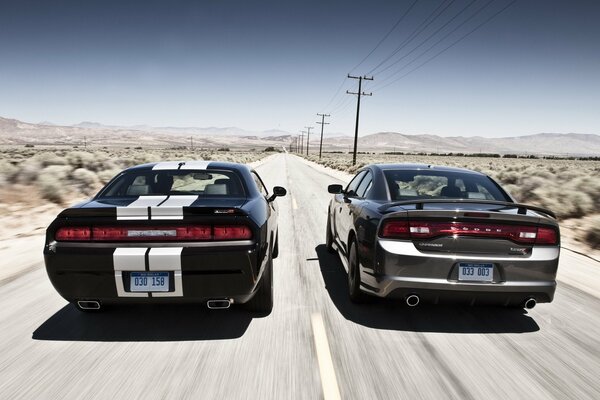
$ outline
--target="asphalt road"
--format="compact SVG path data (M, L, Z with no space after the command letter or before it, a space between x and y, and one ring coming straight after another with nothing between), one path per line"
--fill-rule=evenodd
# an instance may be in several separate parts
M397 302L381 301L358 307L348 301L345 272L339 260L324 249L324 233L328 198L326 184L340 182L290 155L281 155L257 168L268 186L280 185L288 188L288 196L277 200L280 207L280 256L274 263L275 308L268 317L256 318L241 310L210 311L201 306L177 307L130 306L95 315L79 313L54 292L42 266L0 285L0 399L316 399L324 397L328 399L600 399L600 299L593 295L599 288L588 285L600 276L600 263L563 251L560 269L577 271L576 278L559 283L554 303L540 305L530 311L454 306L420 306L412 310Z

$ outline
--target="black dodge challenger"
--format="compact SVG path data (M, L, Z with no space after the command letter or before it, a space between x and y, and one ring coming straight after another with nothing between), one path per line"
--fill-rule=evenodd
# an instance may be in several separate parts
M62 296L82 311L98 310L107 304L135 302L148 303L177 302L206 303L209 308L227 308L233 303L244 303L249 310L268 313L272 308L272 260L278 252L277 208L274 201L276 197L286 195L285 189L277 186L270 195L258 174L247 166L234 163L202 161L183 161L146 164L126 169L110 181L94 198L62 211L47 229L44 256L48 274L53 285Z
M552 212L541 208L517 203L500 185L484 174L464 169L414 164L376 164L363 167L345 188L340 185L330 185L329 190L334 196L329 205L326 235L327 248L331 251L337 250L347 271L350 299L356 302L364 301L365 295L402 298L410 306L416 306L421 300L434 303L449 300L463 301L472 304L493 304L531 308L538 302L551 302L554 296L560 248L559 227Z

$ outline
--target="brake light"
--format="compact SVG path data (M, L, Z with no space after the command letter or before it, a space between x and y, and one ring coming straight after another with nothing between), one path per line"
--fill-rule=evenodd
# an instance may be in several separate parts
M551 228L546 228L542 227L538 229L536 241L536 244L554 245L558 244L558 236L556 230Z
M541 228L530 226L509 225L465 222L439 222L421 221L392 220L384 222L381 232L381 237L387 238L410 239L431 239L444 236L469 236L510 240L517 243L526 244L535 244L556 245L558 242L557 232L551 228Z
M385 221L381 232L381 236L387 238L402 238L406 239L410 238L410 230L409 226L408 221L396 220Z
M209 240L212 238L210 226L181 226L179 227L97 227L93 228L92 235L93 240L100 241L162 241L193 240Z
M91 227L63 227L58 229L55 235L55 240L60 241L107 241L152 242L175 241L199 241L222 240L246 240L252 238L252 232L249 227L241 225L220 226L202 225L191 225L187 226L155 226L151 227L135 226L104 226L89 228Z
M59 241L89 241L91 237L91 229L88 227L62 227L57 230L55 235L55 239Z
M252 238L252 233L250 229L246 226L214 226L214 240L244 240Z

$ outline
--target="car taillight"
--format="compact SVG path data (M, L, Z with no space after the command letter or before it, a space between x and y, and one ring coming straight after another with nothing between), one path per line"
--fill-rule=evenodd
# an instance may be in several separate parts
M444 236L469 236L502 239L510 240L517 243L528 244L539 244L554 245L559 241L555 230L551 228L541 228L530 226L509 225L465 222L437 222L423 221L391 220L385 222L381 231L381 237L388 238L421 239L431 239Z
M539 244L554 245L558 244L558 236L556 230L552 228L538 228L537 236L535 244Z
M244 226L214 226L214 240L241 240L250 239L252 236L252 232L248 227Z
M210 226L182 226L178 227L95 227L92 231L92 240L101 241L166 241L189 240L209 240L212 238Z
M61 227L56 231L55 236L56 241L89 241L91 238L91 229L88 227Z
M246 240L252 238L252 232L250 228L242 225L219 226L203 225L191 225L187 226L157 226L151 227L131 226L104 226L89 228L91 227L63 227L58 229L55 235L56 241L126 241L135 242L190 241L231 240Z
M381 236L385 238L404 238L406 239L410 238L410 234L409 225L408 221L396 220L391 220L385 222L381 231Z

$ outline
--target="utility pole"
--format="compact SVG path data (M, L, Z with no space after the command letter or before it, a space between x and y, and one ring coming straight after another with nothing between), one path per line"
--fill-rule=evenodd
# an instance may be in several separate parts
M309 153L309 142L310 130L314 128L314 127L310 126L312 127L305 127L307 130L307 140L306 151L306 155L310 154Z
M87 139L85 135L84 138L84 149L87 149Z
M354 140L353 161L353 165L356 165L357 147L358 131L359 123L360 101L361 96L372 96L372 93L368 93L362 92L362 80L373 80L373 77L361 76L352 76L348 73L348 78L355 79L359 80L358 92L352 92L346 91L347 94L357 95L357 110L356 115L355 136Z
M320 140L319 155L319 159L321 159L322 153L322 147L323 135L323 131L324 125L329 124L324 122L325 117L330 117L330 115L328 114L321 114L317 113L317 115L322 117L322 121L320 122L317 121L316 123L321 125L321 135Z
M193 141L193 136L190 136L191 149L193 152L194 148Z
M300 154L303 154L304 150L304 134L308 132L306 131L301 131L301 139Z

